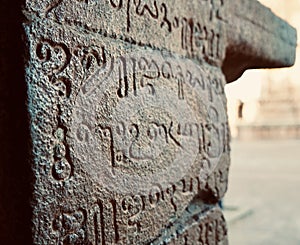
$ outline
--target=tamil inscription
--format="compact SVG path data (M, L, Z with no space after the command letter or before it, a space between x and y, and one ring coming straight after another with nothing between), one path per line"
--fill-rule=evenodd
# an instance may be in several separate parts
M41 15L61 23L66 23L72 26L83 27L90 31L99 33L105 36L124 40L133 44L161 49L167 49L189 57L200 60L203 59L210 63L220 65L221 60L223 60L225 55L225 46L226 34L224 28L226 21L225 15L226 1L220 0L212 0L188 1L183 4L184 8L175 7L182 5L181 1L177 0L173 2L157 0L148 1L144 0L136 0L74 1L59 1L46 1L42 3L38 1L28 1L27 5L29 9L34 11ZM84 12L84 15L77 15L75 9L80 12ZM117 26L109 20L114 19L118 24ZM157 38L152 38L154 33ZM197 12L192 10L197 8Z
M244 49L260 49L262 44L243 41L233 30L234 19L239 15L234 11L242 6L227 0L172 1L152 0L48 0L44 1L35 0L26 2L23 13L27 20L24 24L28 50L28 62L25 74L29 93L28 106L31 123L33 170L35 177L33 199L33 240L37 244L228 244L226 223L217 203L222 199L227 189L228 174L230 161L230 134L226 109L225 84L247 68L252 68L254 59L242 55ZM289 54L293 52L295 46L286 43L281 35L275 46L293 46L287 52L279 55L266 51L266 58L256 66L290 65L293 61ZM261 28L254 20L250 25L246 19L241 19L246 27ZM229 63L240 56L242 61L235 67ZM255 1L251 1L256 8L264 8ZM269 36L278 28L274 24L274 30L267 32ZM276 19L278 26L283 26L281 20Z
M178 55L148 48L130 47L126 42L112 41L108 36L101 41L85 38L77 33L51 24L46 21L27 28L32 38L32 57L36 62L36 77L41 70L44 74L33 82L31 86L37 86L41 83L47 84L44 98L49 108L44 112L37 108L35 118L39 123L35 125L40 137L52 137L42 148L52 154L50 158L41 158L40 165L44 167L40 177L60 192L55 193L56 198L49 201L49 210L57 210L59 215L51 218L54 227L48 231L52 238L65 244L72 239L77 242L97 241L101 244L127 244L140 243L153 240L173 220L177 220L193 199L200 195L204 199L208 196L215 201L224 195L227 184L227 175L221 167L229 168L229 131L227 123L226 102L224 91L225 78L220 69L206 64L199 66L192 61ZM84 195L94 193L89 199L76 200L73 196ZM47 31L37 34L33 31L40 26L48 26ZM46 122L39 119L42 113L50 113ZM65 219L74 224L70 228L63 225ZM51 38L53 30L61 34ZM73 37L69 44L64 44L64 40ZM80 219L74 216L79 211ZM86 181L91 184L85 186Z
M90 162L88 170L96 175L91 177L98 181L103 181L102 186L108 185L117 192L121 192L128 187L127 193L132 193L132 187L136 191L148 190L153 183L158 183L163 186L170 182L175 182L185 175L196 161L201 162L206 162L211 171L205 174L209 175L217 165L223 153L228 153L227 120L223 98L224 94L223 86L225 82L222 74L216 70L215 74L209 74L209 68L204 66L200 68L187 60L181 59L174 56L164 57L162 53L144 50L140 54L136 51L111 60L101 69L85 81L77 95L71 129L71 137L74 141L74 151L81 162ZM94 154L88 155L82 153L92 151Z

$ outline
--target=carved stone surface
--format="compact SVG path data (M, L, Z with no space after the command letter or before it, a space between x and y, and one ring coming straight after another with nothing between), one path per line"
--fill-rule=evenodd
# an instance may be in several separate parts
M163 236L151 242L151 244L215 244L228 244L227 235L227 231L226 222L219 208L209 208L205 205L200 205L192 201L187 209L182 215L181 219L174 223L173 223L171 228L167 228L164 232Z
M235 79L247 68L289 66L294 62L294 53L296 42L295 31L256 1L197 0L193 1L129 0L55 0L49 1L27 0L23 10L26 47L26 78L28 93L28 109L30 118L32 171L34 176L32 206L33 244L227 244L227 230L225 221L217 204L226 193L230 160L230 137L226 109L225 84ZM260 41L271 37L270 46ZM262 14L254 18L251 13ZM260 34L254 38L255 31Z
M41 186L38 192L48 200L35 198L36 219L48 220L37 225L36 229L46 231L43 235L38 233L36 243L52 240L68 243L71 238L77 243L89 242L131 244L147 243L159 235L171 221L179 219L192 200L196 197L215 204L224 194L227 187L227 176L229 164L229 137L224 90L225 79L220 69L203 63L201 67L186 58L165 52L132 46L123 41L116 41L107 37L95 38L44 20L26 26L30 50L29 80L32 91L40 102L36 104L31 100L29 106L32 119L35 160L35 170L38 175L36 185Z

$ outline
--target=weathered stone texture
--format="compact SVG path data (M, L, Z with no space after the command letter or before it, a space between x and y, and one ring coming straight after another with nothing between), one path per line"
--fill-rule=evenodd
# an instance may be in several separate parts
M292 28L285 22L274 15L271 10L261 5L258 1L248 0L233 0L228 3L229 8L228 15L229 21L227 27L227 41L228 43L225 62L223 64L223 70L226 76L227 81L233 81L241 75L245 69L264 68L276 68L284 66L292 66L295 60L295 52L296 30Z
M26 27L30 48L30 63L27 72L31 90L29 107L32 119L33 149L35 155L36 191L35 202L36 220L44 220L44 223L35 223L36 229L45 233L38 233L36 243L57 240L66 243L72 237L79 243L98 240L105 244L118 243L123 244L146 243L156 238L171 221L178 219L194 197L200 194L205 200L215 203L223 196L226 190L229 159L229 136L225 106L224 88L225 80L220 69L204 65L200 68L191 61L175 56L165 55L147 48L136 47L121 41L89 34L82 35L78 32L45 20L33 23ZM199 176L205 165L209 168L216 168L207 182ZM179 76L190 75L191 84L180 85ZM64 226L65 219L76 221L76 230ZM135 140L125 139L131 135L134 129L139 133ZM158 131L165 130L160 139L152 139ZM212 78L215 82L214 87L208 84ZM148 130L154 130L150 136ZM74 216L80 216L80 221ZM124 74L120 76L120 69Z
M230 160L230 134L228 126L224 89L225 83L237 78L246 68L285 66L292 65L296 40L294 30L255 1L183 1L108 0L44 1L28 0L23 8L26 51L26 77L32 148L33 198L32 236L34 244L227 244L227 230L225 220L217 204L226 193ZM263 41L271 37L271 45L266 45ZM263 13L263 17L256 17L257 13ZM255 31L260 33L254 38Z

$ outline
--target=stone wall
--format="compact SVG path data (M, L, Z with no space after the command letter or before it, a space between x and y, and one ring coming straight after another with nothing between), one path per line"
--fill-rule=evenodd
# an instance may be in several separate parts
M230 136L226 109L225 84L237 78L248 68L289 66L293 64L296 41L295 30L256 1L225 1L219 0L183 1L80 0L28 1L14 10L11 5L2 22L4 26L10 12L17 16L13 20L17 31L8 31L2 41L12 49L15 54L4 48L3 63L15 58L11 63L5 64L3 92L11 91L14 96L2 97L6 106L2 111L11 113L12 117L1 117L7 128L3 127L1 173L4 177L1 186L7 196L0 209L5 215L1 224L9 223L0 233L6 243L14 244L25 239L31 244L227 244L227 232L226 223L218 204L226 192L230 159ZM22 233L13 236L13 231L23 227ZM18 40L16 45L10 40Z

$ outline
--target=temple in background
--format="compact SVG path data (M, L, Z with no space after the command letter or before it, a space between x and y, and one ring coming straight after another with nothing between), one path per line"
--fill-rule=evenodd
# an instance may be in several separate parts
M275 69L255 71L254 73L250 72L245 73L236 84L228 85L227 90L229 119L233 138L237 138L242 140L259 139L300 139L300 49L298 44L297 53L296 64L291 68L277 70ZM271 8L276 14L285 19L300 32L300 0L288 0L290 1L280 0L275 1L269 0L259 0L263 4Z
M237 112L238 122L236 126L237 128L237 137L240 139L291 139L300 138L300 87L287 80L277 83L270 79L263 83L261 97L258 101L256 114L252 122L243 121L243 114L241 104L237 106Z

